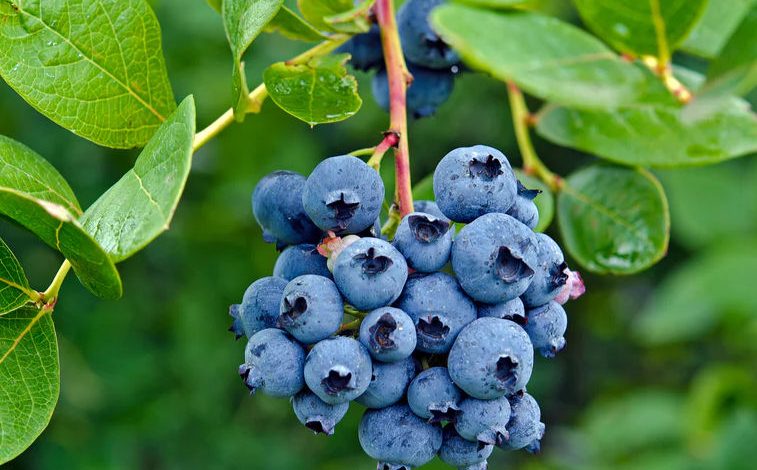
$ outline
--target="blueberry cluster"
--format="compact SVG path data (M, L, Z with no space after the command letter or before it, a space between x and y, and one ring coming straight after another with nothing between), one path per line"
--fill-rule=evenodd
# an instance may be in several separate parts
M417 201L413 212L402 218L390 243L376 231L385 191L378 173L353 156L336 156L322 161L307 179L292 172L276 172L262 179L253 193L253 211L268 240L285 247L274 266L274 275L257 280L246 291L241 304L231 306L232 332L249 337L239 374L251 392L259 391L275 397L289 397L299 422L317 433L331 434L353 401L367 408L358 429L363 451L379 462L379 469L411 469L424 464L438 455L442 461L462 469L484 469L492 448L538 450L545 429L537 402L525 391L534 364L534 350L549 358L565 347L566 315L561 305L583 287L578 276L568 269L559 246L547 235L532 232L539 215L533 200L537 193L520 186L506 157L496 149L482 145L452 150L439 163L434 174L435 201Z
M459 69L460 58L431 28L428 17L433 8L443 3L446 0L407 0L397 12L397 24L403 51L409 71L414 78L407 92L407 109L414 117L419 118L433 115L438 107L447 101L453 90L455 76ZM389 110L389 89L378 25L374 25L369 32L355 36L337 51L351 54L351 64L356 69L366 71L375 69L376 73L373 78L372 89L375 100L384 109Z

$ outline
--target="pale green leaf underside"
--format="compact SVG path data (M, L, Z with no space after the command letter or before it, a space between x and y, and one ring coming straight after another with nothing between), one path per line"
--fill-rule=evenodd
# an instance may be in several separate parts
M533 230L537 232L543 232L549 227L554 217L554 196L547 185L540 180L532 176L525 174L521 169L514 169L516 176L527 189L540 190L541 192L534 200L538 210L539 218L537 225Z
M22 267L11 250L4 241L0 237L0 316L21 307L32 299L28 294L30 288L25 274Z
M176 108L162 53L160 29L157 19L145 0L13 0L0 0L0 76L30 104L53 121L76 134L102 145L117 148L127 148L144 145L167 115Z
M610 111L569 109L564 107L552 107L540 116L537 126L537 132L546 139L558 144L578 149L618 163L630 165L665 167L699 165L712 163L749 154L757 151L757 122L745 102L735 98L727 97L703 117L687 114L687 109L663 106L635 106Z
M704 13L682 45L682 50L707 58L712 58L716 57L731 35L738 26L742 19L749 10L750 6L754 4L754 0L709 0Z
M191 165L192 145L195 129L195 104L191 96L184 100L174 113L157 131L138 158L133 169L128 172L87 210L80 221L86 231L96 239L114 261L120 261L140 250L167 229L185 185Z
M321 31L350 32L360 32L359 28L356 30L352 24L338 25L328 22L326 18L341 14L353 9L356 3L351 0L297 0L298 7L305 19Z
M447 42L451 44L471 67L491 74L501 80L511 80L528 92L549 101L585 108L607 108L638 101L670 102L670 96L662 90L657 80L637 66L620 58L597 39L580 29L555 18L532 13L506 13L481 10L461 5L445 5L435 9L431 16L436 29Z
M49 311L43 311L28 307L25 307L0 317L0 465L9 461L25 450L38 437L48 424L58 399L60 381L58 348L54 325Z
M667 251L670 225L667 201L661 186L651 173L644 170L602 165L593 165L569 176L558 198L558 220L565 246L571 255L586 269L601 274L631 274L647 268L657 262Z
M635 1L617 0L573 0L581 16L591 30L617 50L634 55L652 55L667 58L685 38L704 12L707 0L639 0Z
M289 65L283 62L273 64L264 71L264 82L272 100L285 111L311 125L341 121L355 114L361 107L362 101L357 91L357 82L354 76L348 75L344 65L347 55L341 54L321 58L313 61L306 65Z
M320 32L290 9L282 5L276 16L267 25L265 29L268 32L277 32L286 37L291 39L312 42L316 42L326 39L326 36Z

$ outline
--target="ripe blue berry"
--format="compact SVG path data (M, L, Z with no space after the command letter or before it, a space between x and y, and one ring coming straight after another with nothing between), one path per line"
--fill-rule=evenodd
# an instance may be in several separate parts
M368 32L354 36L337 50L338 53L347 53L351 54L350 63L354 69L365 71L382 66L384 61L379 29L378 25L373 25Z
M479 302L496 304L513 299L525 292L534 276L537 260L537 241L533 232L527 227L510 216L498 213L485 214L462 228L454 240L451 255L452 266L460 284L467 294Z
M323 340L317 343L308 354L305 363L304 372L305 380L309 388L323 401L330 404L344 403L356 398L365 392L370 384L372 373L372 366L369 353L359 342L351 338L341 336Z
M408 266L420 272L432 272L440 270L448 262L452 243L452 233L449 223L432 215L418 212L414 212L405 216L398 227L393 241L394 245L406 259Z
M481 400L473 398L467 398L460 403L461 414L454 425L457 431L464 439L486 445L494 445L501 446L508 438L508 432L506 428L511 414L510 404L506 396L490 400Z
M255 188L252 197L252 204L254 216L263 230L263 237L268 242L286 245L318 241L321 236L321 232L308 217L303 207L302 196L306 181L304 177L296 173L288 171L276 171L262 178Z
M414 202L414 208L416 212L420 212L432 215L437 218L446 222L449 224L451 223L450 219L448 218L440 211L436 202L428 200L418 200Z
M560 304L554 301L552 301L544 305L528 310L527 315L528 321L524 327L530 338L535 349L541 353L544 357L551 358L565 347L566 342L564 335L567 328L567 319L566 312Z
M543 437L545 430L545 425L540 421L541 417L540 409L535 399L529 394L525 392L521 394L516 394L510 397L511 415L507 428L509 435L509 440L504 443L503 447L515 450L525 448L532 452L538 452L540 447L540 441Z
M439 451L439 456L442 461L461 470L487 470L487 460L491 454L494 447L488 444L482 444L478 442L472 442L461 437L457 432L454 425L451 423L445 426L443 430L443 441L442 446Z
M541 191L537 190L531 190L526 188L517 180L517 196L513 205L506 213L530 228L533 229L537 226L539 219L539 214L534 199Z
M533 366L533 347L528 336L522 328L512 321L489 317L485 317L476 320L464 328L460 333L450 351L448 359L449 374L458 387L471 396L483 400L493 399L522 390L530 378Z
M392 363L373 362L373 373L370 384L365 393L358 397L355 401L369 408L384 408L392 405L400 401L404 396L408 386L411 381L416 375L418 368L417 362L413 357L409 357L404 360Z
M372 226L380 214L384 198L384 185L378 173L361 160L352 156L337 156L326 159L317 165L306 181L302 195L302 202L305 211L315 224L323 230L330 230L336 233L358 233Z
M333 276L327 267L327 259L318 252L316 246L312 244L301 244L291 246L285 249L278 257L274 266L273 275L290 281L296 277L307 274L312 274L330 278Z
M408 275L408 269L404 257L389 243L383 240L375 238L361 238L348 246L337 256L333 271L335 282L342 294L350 304L360 310L366 311L389 305L400 295Z
M484 317L492 317L510 320L522 326L526 323L526 315L524 305L521 299L517 297L511 300L497 304L493 304L477 303L479 318Z
M445 103L449 98L454 88L454 74L449 70L435 70L408 63L408 69L413 77L413 83L407 88L406 102L407 110L414 118L418 119L434 115L438 107ZM385 110L389 110L389 89L387 72L382 67L374 76L372 83L372 91L376 103Z
M417 334L417 349L423 352L441 354L448 352L460 331L477 317L476 307L461 289L454 277L442 272L430 274L414 274L410 276L400 297L394 305L408 314L413 320L416 326Z
M440 427L428 423L414 414L406 404L398 404L383 409L367 410L363 416L359 426L359 441L366 454L379 461L378 468L385 470L406 470L423 465L432 460L442 445L442 431Z
M292 280L285 287L280 305L280 314L278 318L278 325L286 330L301 342L308 344L315 343L332 335L338 331L344 314L344 307L342 299L333 281L323 276L311 275L303 275Z
M409 62L437 69L449 68L458 63L460 59L456 52L447 45L431 27L428 17L434 7L444 3L444 0L407 0L397 12L397 23L404 54Z
M360 326L359 337L360 342L367 348L373 359L384 362L395 362L408 358L416 348L416 331L413 321L406 313L399 309L391 307L383 307L373 311L364 318Z
M517 185L515 176L505 155L492 147L478 145L471 147L463 147L452 150L440 161L435 170L433 185L438 207L448 218L457 222L470 222L486 213L499 212L504 213L514 204L517 193Z
M524 304L528 307L543 305L554 299L566 284L568 280L567 268L562 251L557 243L546 234L538 233L536 237L537 243L537 261L534 270L534 276L531 283L522 296Z
M454 422L460 413L459 404L463 397L462 393L452 381L446 367L433 367L423 371L411 382L407 392L408 405L417 416L426 419L429 423Z
M305 355L303 348L284 331L276 329L264 329L252 336L247 343L245 351L245 363L239 367L239 373L244 383L252 393L259 391L274 397L285 397L292 396L299 392L305 385L303 374Z
M231 330L238 338L243 335L249 338L260 330L275 327L279 313L279 307L287 281L277 277L264 277L253 282L246 290L241 304L235 304L230 306L229 312L233 319Z
M333 405L324 402L314 394L308 390L303 390L292 398L292 404L294 412L300 422L315 433L323 433L327 435L332 435L336 424L344 417L348 410L349 406L349 402Z

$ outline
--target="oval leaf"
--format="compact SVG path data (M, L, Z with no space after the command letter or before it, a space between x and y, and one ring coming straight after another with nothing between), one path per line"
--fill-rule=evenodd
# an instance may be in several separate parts
M311 125L336 122L349 118L361 108L362 101L357 91L357 82L354 76L347 74L344 64L349 56L345 54L337 54L315 59L305 65L290 65L284 62L275 63L264 71L264 82L271 98L277 105L290 114Z
M266 32L277 32L290 39L311 42L316 42L328 38L287 7L282 5L276 16L269 22L265 28Z
M0 181L0 213L16 221L34 233L47 244L62 253L70 262L75 272L84 286L101 298L118 298L121 294L121 281L113 263L97 242L85 232L77 220L80 214L78 205L67 183L48 162L31 150L21 144L6 138L0 138Z
M534 230L537 232L542 232L548 228L554 217L554 196L548 186L538 179L532 176L525 174L521 169L515 169L515 173L517 177L526 188L542 191L534 200L538 210L539 216L539 220Z
M706 164L746 155L757 151L757 122L745 102L730 96L720 100L722 104L712 107L702 116L687 112L687 108L680 108L665 106L640 106L622 108L610 111L572 109L564 107L551 107L539 116L536 128L538 133L546 139L558 144L578 149L618 163L630 165L668 167Z
M42 310L26 307L0 317L0 409L0 465L9 461L28 448L47 426L58 399L60 384L58 346L53 322L49 310Z
M755 40L755 31L757 31L757 7L753 7L749 12L729 40L718 57L708 67L707 80L704 93L716 87L721 94L731 93L738 94L745 94L752 90L757 82L757 40Z
M182 193L191 167L192 145L195 129L195 107L193 97L186 98L175 112L158 130L137 159L134 167L96 201L85 213L80 220L85 230L97 240L114 261L120 261L136 253L167 229Z
M368 2L356 2L352 0L298 0L297 3L300 11L307 21L320 30L347 33L360 33L368 30L369 26L364 17L359 15L354 17L347 18L346 21L342 21L341 15L348 14L353 10L361 11L361 5Z
M0 315L10 312L22 306L33 299L33 292L30 287L27 279L22 267L11 250L0 237Z
M702 17L697 23L680 48L687 52L707 58L715 58L735 30L754 2L754 0L709 0Z
M651 173L644 170L601 165L593 165L569 176L558 198L558 221L566 247L572 256L583 266L593 272L601 274L631 274L647 268L663 257L667 250L670 226L667 200L661 186Z
M530 13L506 13L480 10L462 5L445 5L435 9L432 14L433 25L445 40L454 47L471 67L486 72L503 81L511 80L528 92L546 100L584 108L605 108L638 101L671 102L669 94L663 90L656 79L635 65L620 58L597 39L585 32L556 18Z
M176 108L162 53L160 27L153 12L144 0L46 0L34 1L0 1L0 76L32 106L62 127L104 146L126 148L144 145L167 115Z
M704 12L707 0L666 1L662 0L627 1L623 0L574 0L581 17L588 27L617 50L633 55L652 55L662 58L666 61L670 60L670 55L685 38Z

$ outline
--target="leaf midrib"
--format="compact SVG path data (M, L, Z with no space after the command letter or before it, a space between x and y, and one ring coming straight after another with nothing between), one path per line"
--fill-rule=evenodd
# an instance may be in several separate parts
M3 363L12 353L18 346L23 339L32 329L39 321L44 315L51 313L51 311L43 308L34 316L26 327L15 339L8 350L0 358L0 367Z
M19 5L13 3L8 0L12 7L19 13L38 20L45 28L60 38L76 51L85 59L121 87L151 113L158 118L161 122L165 121L165 117L159 112L135 91L102 66L92 58L87 55L68 38L45 22L41 17L36 16L25 10ZM120 42L116 41L119 45L120 50ZM123 54L121 58L123 61Z

